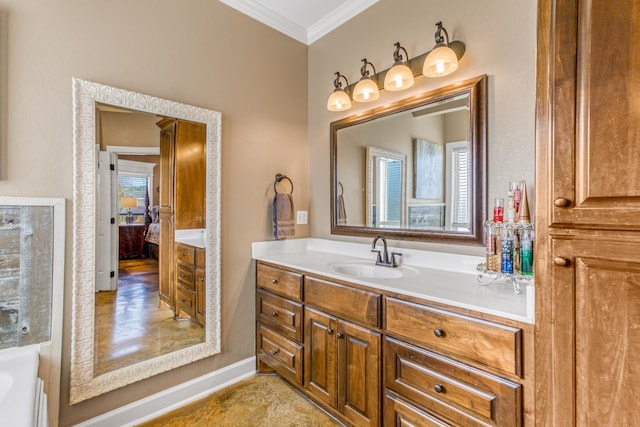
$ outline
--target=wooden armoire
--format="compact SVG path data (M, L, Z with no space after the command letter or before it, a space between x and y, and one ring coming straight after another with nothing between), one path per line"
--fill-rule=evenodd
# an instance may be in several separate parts
M156 124L160 127L160 203L159 212L160 234L159 267L159 294L161 303L176 309L176 288L177 284L175 268L176 261L175 252L175 230L205 228L206 208L206 124L168 118L164 118Z
M640 0L539 0L538 22L536 134L536 337L535 342L536 426L640 426Z

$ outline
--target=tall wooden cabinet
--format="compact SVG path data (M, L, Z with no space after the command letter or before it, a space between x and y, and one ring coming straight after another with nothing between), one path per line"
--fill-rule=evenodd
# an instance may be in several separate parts
M536 424L543 426L639 426L640 366L636 359L640 349L640 49L640 9L637 0L540 0L538 16L536 238Z
M160 207L159 212L160 234L159 267L159 291L161 302L176 309L176 259L174 251L175 239L175 230L205 228L206 204L206 124L166 118L157 123L161 130L160 137Z

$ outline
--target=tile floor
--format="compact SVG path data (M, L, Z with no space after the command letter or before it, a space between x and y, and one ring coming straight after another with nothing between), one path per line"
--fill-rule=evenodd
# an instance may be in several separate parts
M141 427L252 427L327 427L342 426L305 398L289 384L278 376L266 375L259 375L243 381L221 390L203 399L138 426Z

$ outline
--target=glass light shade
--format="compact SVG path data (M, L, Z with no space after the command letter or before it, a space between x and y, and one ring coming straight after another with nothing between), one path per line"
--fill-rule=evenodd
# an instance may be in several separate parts
M435 48L426 57L423 67L423 75L429 77L435 77L444 76L452 73L458 69L458 59L454 51L447 46L443 45Z
M328 99L327 104L327 109L330 111L343 111L347 110L351 108L351 101L347 93L344 90L338 89L332 92Z
M368 78L362 78L356 85L353 92L353 99L358 102L370 102L378 99L380 95L378 87L376 83L372 79Z
M407 65L403 64L396 64L388 71L385 78L384 85L385 90L392 91L398 91L407 89L414 85L414 78L413 73Z

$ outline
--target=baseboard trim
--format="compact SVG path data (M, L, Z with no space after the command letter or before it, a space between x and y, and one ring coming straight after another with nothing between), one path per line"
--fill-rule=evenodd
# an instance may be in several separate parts
M218 390L256 374L256 357L250 357L218 370L139 400L88 420L76 425L76 427L108 427L117 426L129 427L155 418L206 396Z

